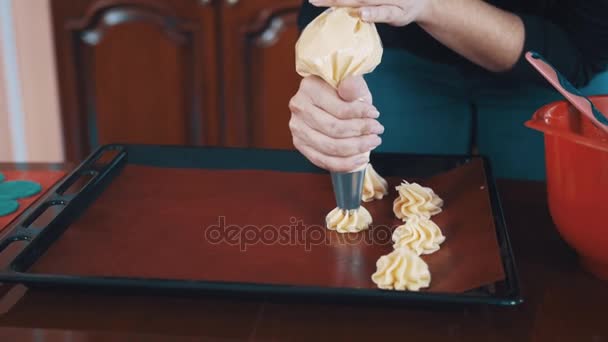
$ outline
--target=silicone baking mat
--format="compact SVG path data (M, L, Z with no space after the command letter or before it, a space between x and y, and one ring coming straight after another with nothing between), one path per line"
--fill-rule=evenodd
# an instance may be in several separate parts
M294 295L310 290L319 294L335 293L360 295L413 297L462 301L478 301L484 297L490 302L514 303L518 297L512 266L506 233L486 164L482 158L375 155L372 164L389 182L390 194L383 199L364 204L375 220L369 230L355 234L340 234L323 228L325 215L335 206L330 177L306 163L296 152L274 151L127 146L117 149L106 164L96 162L98 184L90 184L82 190L83 197L67 205L82 202L79 209L66 216L62 226L44 228L37 238L43 238L47 231L51 237L35 257L25 255L13 262L13 270L25 277L37 278L60 274L56 279L79 279L90 285L101 279L124 280L130 287L139 282L146 287L177 285L214 285L215 289L248 290L265 288L269 294L292 290ZM401 223L392 212L392 203L397 194L394 188L403 179L418 182L433 189L444 201L444 211L431 219L441 227L446 239L439 251L422 257L428 263L432 276L431 286L417 293L378 290L370 278L379 257L392 251L391 232ZM90 169L85 162L80 169ZM509 260L502 257L506 250ZM62 231L51 235L52 230Z

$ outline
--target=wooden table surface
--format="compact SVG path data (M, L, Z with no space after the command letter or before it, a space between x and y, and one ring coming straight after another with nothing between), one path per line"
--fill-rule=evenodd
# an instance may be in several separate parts
M337 304L305 303L207 298L144 296L39 290L27 290L20 286L0 285L0 341L189 341L212 340L335 340L377 340L388 338L401 341L412 340L436 341L445 340L470 341L608 341L608 283L602 282L584 272L578 265L576 256L560 239L550 219L546 201L545 184L536 182L499 181L499 188L523 287L525 303L513 308L482 306L453 307L445 309L428 309L401 307L388 308ZM3 164L0 169L15 167Z

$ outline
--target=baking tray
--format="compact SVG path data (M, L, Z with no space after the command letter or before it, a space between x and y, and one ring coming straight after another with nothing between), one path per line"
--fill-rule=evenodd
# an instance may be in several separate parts
M343 235L322 228L325 213L335 206L328 176L294 151L139 145L108 145L100 148L4 230L0 238L0 282L21 283L31 286L73 287L97 289L148 291L179 294L194 293L234 296L262 296L378 303L473 303L503 305L516 305L522 302L516 270L501 207L488 162L482 157L460 156L432 156L374 153L371 162L379 173L388 179L392 189L401 179L416 180L435 189L446 201L444 212L433 218L445 231L447 239L439 252L423 257L429 264L433 278L430 289L419 292L388 291L376 289L370 279L377 257L391 251L390 232L399 222L389 217L393 194L383 200L364 204L374 216L374 223L365 240L360 233ZM261 234L285 222L288 214L295 231L279 231L274 238ZM244 234L237 239L228 239L226 227ZM292 241L299 231L304 240ZM382 240L380 226L387 229Z

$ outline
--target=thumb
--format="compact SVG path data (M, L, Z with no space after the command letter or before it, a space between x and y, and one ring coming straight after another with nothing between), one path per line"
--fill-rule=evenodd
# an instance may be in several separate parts
M348 102L352 102L360 99L367 103L372 104L372 96L370 92L366 82L362 76L352 76L345 79L339 84L338 89L338 94L344 101Z

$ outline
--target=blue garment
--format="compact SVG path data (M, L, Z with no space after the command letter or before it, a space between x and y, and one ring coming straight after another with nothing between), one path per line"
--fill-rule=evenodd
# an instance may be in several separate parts
M543 134L524 127L524 122L530 119L535 111L545 104L562 99L561 95L551 88L530 84L523 85L488 73L474 73L452 66L434 63L398 49L385 49L382 63L373 73L366 76L374 101L381 114L380 121L386 128L383 138L383 143L377 151L428 154L470 154L475 146L479 154L489 157L496 178L542 180L545 176ZM597 75L583 91L586 95L608 93L608 73Z

